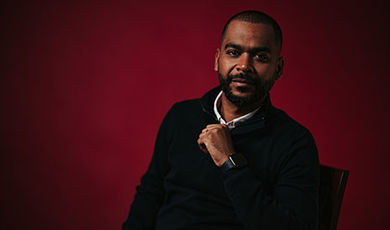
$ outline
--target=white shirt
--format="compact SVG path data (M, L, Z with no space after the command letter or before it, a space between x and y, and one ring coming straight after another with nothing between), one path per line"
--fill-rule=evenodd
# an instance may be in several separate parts
M235 128L238 123L241 123L247 120L253 116L260 108L260 107L251 112L240 117L234 119L228 122L225 121L220 114L218 110L218 106L220 105L221 101L222 90L217 96L214 103L214 112L220 124L225 124L227 125L229 129L231 129Z

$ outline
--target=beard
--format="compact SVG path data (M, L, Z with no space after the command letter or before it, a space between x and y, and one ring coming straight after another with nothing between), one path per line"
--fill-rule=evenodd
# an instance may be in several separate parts
M220 85L227 99L233 104L238 107L246 107L261 102L268 93L268 92L272 87L274 81L272 80L268 81L264 81L259 78L251 78L248 74L242 73L234 75L228 75L225 80L222 75L218 72L218 74ZM242 79L246 80L248 84L252 86L251 88L245 87L237 87L236 89L241 92L245 92L252 91L248 96L238 96L233 94L232 89L230 85L234 79Z

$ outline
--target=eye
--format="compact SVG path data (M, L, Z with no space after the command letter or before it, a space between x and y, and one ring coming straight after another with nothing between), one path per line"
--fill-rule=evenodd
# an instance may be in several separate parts
M255 54L255 59L259 61L260 62L268 62L269 60L269 59L268 55L267 55L263 53L257 53L259 54Z
M227 54L232 57L237 57L241 54L240 53L238 50L234 49L230 49L226 51L226 55Z

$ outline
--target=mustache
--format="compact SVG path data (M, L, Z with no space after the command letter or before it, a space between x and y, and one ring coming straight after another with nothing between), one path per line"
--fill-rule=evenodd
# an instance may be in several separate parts
M240 79L244 80L250 84L255 84L255 80L251 78L248 74L243 73L239 73L241 74L229 75L228 74L227 81L229 84L235 79Z

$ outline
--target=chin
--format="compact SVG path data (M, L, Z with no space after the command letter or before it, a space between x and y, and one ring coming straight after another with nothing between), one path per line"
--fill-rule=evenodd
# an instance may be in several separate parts
M262 93L264 92L259 92L254 89L255 88L248 87L242 88L244 87L230 87L229 91L226 92L226 96L228 100L234 104L239 107L250 106L257 103L262 99L265 94Z
M232 93L232 95L238 98L246 100L247 99L251 98L252 94L248 93Z
M239 97L249 97L255 93L251 90L253 89L248 88L244 88L240 87L241 88L231 88L231 93L236 96Z

